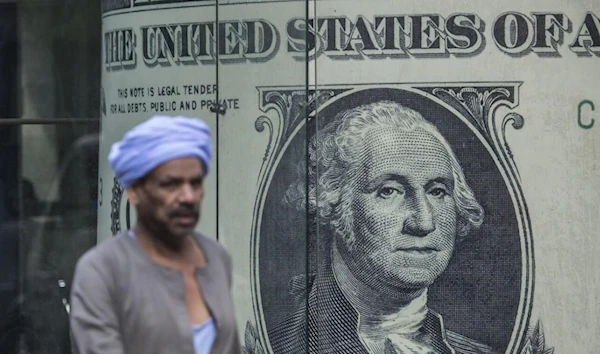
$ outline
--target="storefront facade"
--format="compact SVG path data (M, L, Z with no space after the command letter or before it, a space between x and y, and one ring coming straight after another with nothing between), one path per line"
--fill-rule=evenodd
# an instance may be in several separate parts
M57 0L0 1L0 353L69 353L69 290L75 264L84 252L132 227L137 217L106 159L111 146L128 129L153 115L201 117L212 128L216 165L207 178L199 231L222 242L234 258L234 297L241 341L247 353L330 352L379 352L358 325L362 307L347 298L373 296L367 302L376 313L385 312L389 294L399 294L418 283L435 327L445 353L465 347L482 352L510 353L587 352L598 345L576 341L575 320L553 311L558 305L578 314L581 302L590 306L600 283L590 272L597 264L598 239L588 240L585 257L575 256L576 245L565 241L592 229L597 212L599 139L595 123L600 67L600 6L584 2L548 1L543 8L533 0L488 4L449 2L242 0L115 0L89 1ZM404 169L415 158L421 167L434 160L420 136L411 145L386 134L421 118L433 126L448 152L447 161L453 172L451 186L412 185L424 172ZM427 240L439 233L450 240L452 257L436 263L395 255L413 240ZM439 225L438 193L453 199L452 231ZM371 287L352 291L343 271ZM297 337L293 321L312 324L306 336ZM592 337L599 324L586 316L583 331ZM577 282L565 264L587 269ZM426 217L432 220L431 230L413 230ZM341 259L352 259L356 268L339 271ZM569 181L576 191L550 193ZM585 292L569 293L578 283ZM372 187L358 188L370 177ZM563 266L553 264L562 255ZM424 268L427 277L412 268ZM423 189L423 201L415 196Z

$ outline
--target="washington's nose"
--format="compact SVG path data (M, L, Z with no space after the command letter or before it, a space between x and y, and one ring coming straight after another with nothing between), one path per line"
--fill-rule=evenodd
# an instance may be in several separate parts
M432 207L424 192L418 192L408 201L407 205L409 212L404 222L403 229L403 233L415 236L423 237L434 231L435 227Z

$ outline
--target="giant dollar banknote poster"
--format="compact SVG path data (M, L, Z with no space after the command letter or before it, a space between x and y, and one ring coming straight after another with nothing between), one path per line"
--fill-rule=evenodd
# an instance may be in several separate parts
M205 118L214 130L217 168L207 187L213 199L204 200L201 230L218 238L231 252L234 262L234 297L244 353L499 353L522 354L595 353L599 345L600 235L594 222L600 217L600 126L597 122L600 99L600 3L553 1L328 1L121 1L104 1L103 36L103 112L100 176L102 203L99 215L99 242L131 225L135 217L105 160L110 146L130 127L153 114L184 115Z

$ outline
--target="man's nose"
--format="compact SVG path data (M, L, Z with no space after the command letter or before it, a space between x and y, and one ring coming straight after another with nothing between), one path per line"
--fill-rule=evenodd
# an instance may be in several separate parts
M416 192L408 201L407 206L409 211L404 223L402 233L416 236L423 237L434 231L435 227L432 207L424 192Z
M197 193L196 193L194 188L189 184L188 184L183 183L181 187L179 193L179 201L185 203L194 202L196 198Z

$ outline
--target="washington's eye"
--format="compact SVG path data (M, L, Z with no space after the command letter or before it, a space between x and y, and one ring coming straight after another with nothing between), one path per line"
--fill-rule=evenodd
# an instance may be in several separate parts
M401 192L399 189L391 187L383 187L379 189L377 193L377 196L381 198L389 198L393 196L395 194L400 194Z
M438 197L440 198L445 196L448 195L448 191L445 188L441 187L435 187L437 188L433 188L430 192L430 194L436 197Z

